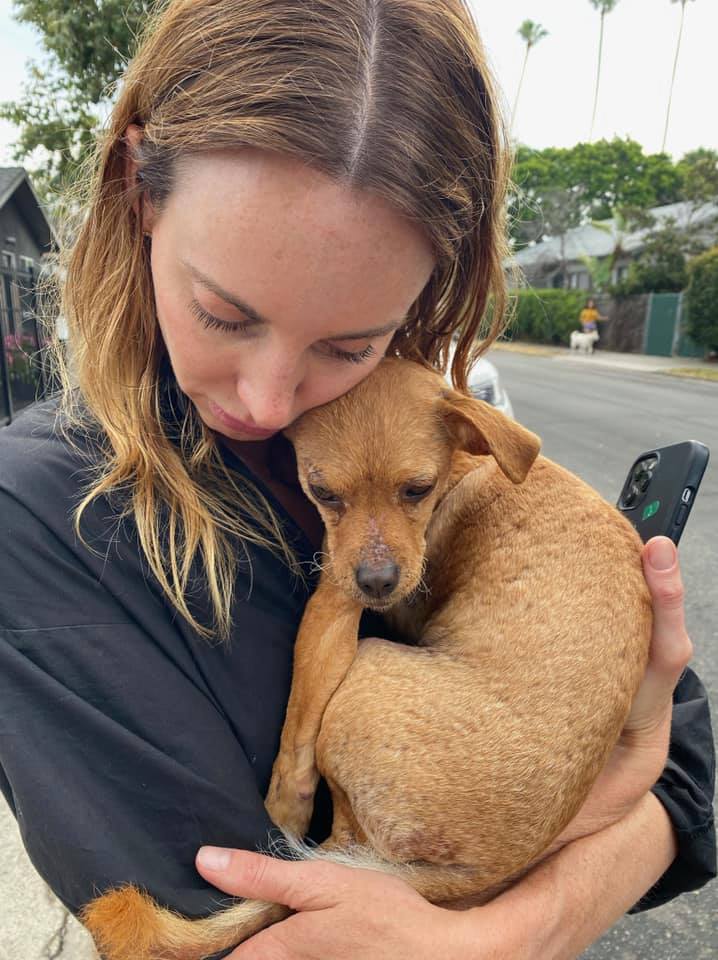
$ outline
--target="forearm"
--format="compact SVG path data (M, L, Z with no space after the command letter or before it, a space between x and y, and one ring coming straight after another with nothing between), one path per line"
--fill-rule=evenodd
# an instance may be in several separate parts
M510 956L520 959L538 957L542 960L573 960L624 914L661 877L676 855L676 844L670 819L659 801L651 794L647 794L628 815L608 828L570 844L535 868L513 887L485 907L467 912L467 921L471 924L473 913L477 931L484 930L488 912L494 914L495 922L511 929L515 947Z

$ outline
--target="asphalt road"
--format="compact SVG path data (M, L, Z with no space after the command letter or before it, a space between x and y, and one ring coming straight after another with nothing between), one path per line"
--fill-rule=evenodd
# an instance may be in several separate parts
M498 351L490 355L511 398L516 418L543 438L542 452L586 480L611 502L616 502L626 475L635 458L645 450L689 439L701 440L714 452L680 544L681 568L686 591L687 624L695 648L694 667L709 690L715 729L718 715L718 602L715 595L718 582L718 384L600 367L570 359L523 355ZM583 955L591 960L714 960L718 955L718 880L695 893L687 894L664 906L623 920Z

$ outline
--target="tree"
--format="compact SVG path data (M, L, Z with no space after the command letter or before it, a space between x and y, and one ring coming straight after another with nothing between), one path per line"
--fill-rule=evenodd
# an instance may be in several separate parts
M718 202L718 151L705 148L699 148L684 155L676 166L682 178L682 199L698 205L711 202Z
M709 352L718 352L718 293L718 246L696 258L689 264L689 273L690 279L686 296L687 305L688 333L696 342L705 346Z
M618 286L618 291L625 294L673 292L679 292L685 288L688 280L686 265L687 257L693 250L684 232L674 219L667 219L662 225L647 235L643 248L637 259L631 264L626 280Z
M682 198L685 204L685 209L681 218L681 226L686 236L686 249L691 253L695 254L718 242L718 151L700 148L685 155L676 166L683 179L682 190Z
M588 142L592 143L597 108L600 80L605 19L606 14L611 12L617 4L619 0L590 0L591 5L600 12L601 17L600 22L600 30L597 71L595 92L591 124Z
M591 279L591 289L599 294L604 292L611 285L612 275L612 267L609 257L599 258L586 255L582 255L578 258L585 266Z
M638 230L653 228L656 219L641 208L620 207L613 210L611 220L594 220L591 226L611 236L613 247L609 255L602 258L584 256L580 258L591 276L593 288L600 294L612 286L614 271L619 261L627 252L626 247L628 238Z
M44 65L33 64L20 101L0 104L0 118L8 120L21 128L14 152L15 161L23 161L39 148L44 148L41 172L33 177L33 183L45 200L72 178L92 144L116 82L135 49L137 37L154 5L144 0L53 0L15 0L15 17L21 22L30 24L39 31L48 60Z
M615 138L611 141L602 140L592 144L582 143L570 148L552 148L536 151L520 145L517 151L513 173L514 189L510 199L511 234L516 247L538 240L543 232L540 219L541 202L546 193L558 189L578 188L582 191L585 221L610 218L617 208L645 209L678 201L683 198L682 190L686 175L664 154L646 155L639 143Z
M517 32L526 43L526 49L521 73L519 83L511 117L511 130L513 127L526 69L529 54L531 49L542 39L548 36L548 32L539 24L530 20L525 20Z
M567 287L568 281L566 246L566 238L569 230L579 226L584 216L585 200L581 188L559 188L545 192L541 202L541 215L544 235L559 239L559 263L563 287Z
M674 61L671 81L669 95L661 152L665 152L671 109L675 81L678 61L680 51L686 7L688 0L671 0L671 3L681 2L681 10L680 23Z

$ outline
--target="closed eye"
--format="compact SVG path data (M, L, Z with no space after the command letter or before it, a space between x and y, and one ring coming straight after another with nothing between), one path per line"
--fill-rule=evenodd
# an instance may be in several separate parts
M258 325L252 321L225 321L206 311L194 298L189 305L190 310L206 329L216 329L228 333L247 333ZM375 348L370 344L359 351L348 351L342 350L330 343L324 342L316 347L323 356L355 363L364 362L375 355Z
M342 502L340 498L329 490L328 489L316 484L310 484L309 487L310 492L317 501L327 506L336 507L341 506Z
M219 329L228 332L245 332L256 324L244 321L225 321L211 314L202 308L198 301L193 299L189 305L189 309L200 322L208 329Z
M408 502L417 502L424 499L434 490L435 482L430 483L414 484L406 484L401 490L401 497Z

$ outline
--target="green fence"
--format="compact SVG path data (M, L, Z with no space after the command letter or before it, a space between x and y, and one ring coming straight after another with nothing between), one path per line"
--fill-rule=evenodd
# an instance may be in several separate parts
M684 295L680 293L650 294L647 313L644 340L644 353L651 355L690 357L702 357L705 352L704 348L693 341L684 330Z

